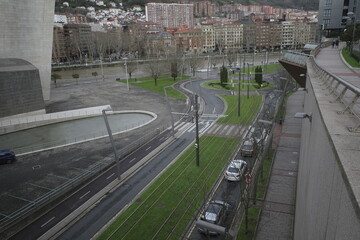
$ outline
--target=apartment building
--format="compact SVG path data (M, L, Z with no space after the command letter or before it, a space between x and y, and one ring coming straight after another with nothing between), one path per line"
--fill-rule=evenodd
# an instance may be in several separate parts
M65 41L65 45L67 52L67 56L71 59L81 59L84 57L89 54L89 46L91 46L93 41L92 38L91 26L84 24L65 24L63 28L64 30Z
M204 34L201 29L184 29L186 30L182 30L175 32L176 45L177 49L178 49L184 52L199 53L205 52L204 51L204 38L205 40Z
M294 22L290 21L284 21L280 24L282 25L281 38L282 36L281 43L281 49L292 49L294 46L294 41L295 33L294 28L295 30Z
M235 50L240 50L241 47L242 49L243 41L243 26L241 23L237 22L232 22L234 23L226 23L218 24L214 25L215 41L217 49L222 52L227 52Z
M194 25L194 4L177 4L173 3L169 4L165 3L148 3L145 5L146 21L150 21L159 24L162 28L167 27L176 27L184 25L188 25L192 29Z
M52 62L57 62L57 63L66 61L67 57L66 52L65 41L65 37L64 30L62 24L55 24L57 23L54 24L53 35L52 56Z
M216 43L215 38L215 32L214 23L206 23L204 24L199 24L195 26L196 29L200 29L203 33L204 39L204 51L207 52L211 52L215 50Z
M208 17L215 16L216 5L212 3L209 1L200 1L198 2L192 2L192 3L194 6L194 15L198 17Z
M344 29L347 24L352 24L352 19L348 19L348 12L356 13L356 19L360 19L360 9L359 0L319 0L319 6L318 23L321 29L325 30L325 35L332 33L330 32L340 33Z

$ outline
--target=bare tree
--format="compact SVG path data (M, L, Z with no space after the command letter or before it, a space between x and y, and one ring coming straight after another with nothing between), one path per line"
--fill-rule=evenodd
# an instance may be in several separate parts
M132 76L132 74L137 68L137 66L135 62L127 62L127 75L128 73L130 80Z
M154 83L156 87L157 85L157 80L161 74L162 72L163 67L160 61L149 61L145 68L145 69L150 75L154 80Z
M203 62L202 58L198 56L193 56L189 58L188 57L187 61L192 71L193 75L194 77L195 75L196 70L202 66Z

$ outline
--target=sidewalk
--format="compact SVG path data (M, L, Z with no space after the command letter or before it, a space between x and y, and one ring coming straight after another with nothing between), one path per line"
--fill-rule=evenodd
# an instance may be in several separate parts
M301 135L302 119L293 118L296 112L302 112L305 92L295 92L288 98L286 108L286 114L284 123L276 128L274 132L274 142L277 142L277 150L273 165L266 196L262 206L262 210L255 239L293 239L293 226L295 210L296 190L297 176L299 156Z
M345 60L343 60L340 52L343 47L345 47L345 42L341 42L338 49L331 46L325 48L320 51L316 58L316 62L323 68L327 71L350 83L359 88L360 88L360 68L352 68L345 63Z

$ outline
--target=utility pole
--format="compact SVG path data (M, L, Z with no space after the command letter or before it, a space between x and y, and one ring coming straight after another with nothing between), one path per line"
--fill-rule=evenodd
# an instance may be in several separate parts
M238 90L238 117L240 117L240 88L241 74L241 67L239 70L239 75Z
M106 113L104 112L108 111L111 111L111 109L104 109L103 108L102 113L106 126L109 136L110 141L114 152L115 160L117 168L117 176L119 181L121 179L120 172L120 168L119 161L120 161L116 148L113 138L111 130Z
M199 134L198 117L198 112L199 108L198 103L198 96L199 95L195 94L195 104L194 108L195 112L195 116L196 132L196 141L195 145L196 151L196 166L199 166L200 164L199 147L200 149L199 142Z

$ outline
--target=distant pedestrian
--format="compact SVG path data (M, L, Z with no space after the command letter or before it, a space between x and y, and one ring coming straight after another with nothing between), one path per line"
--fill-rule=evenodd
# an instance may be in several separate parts
M335 44L336 46L337 49L339 45L339 40L336 40Z
M333 41L332 43L332 47L333 49L335 45L335 41Z

